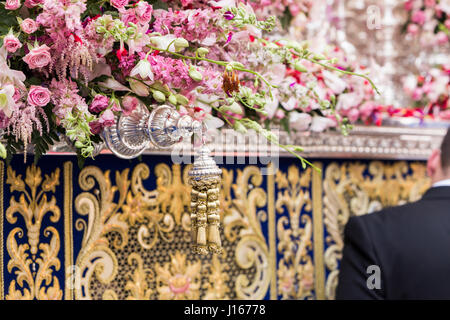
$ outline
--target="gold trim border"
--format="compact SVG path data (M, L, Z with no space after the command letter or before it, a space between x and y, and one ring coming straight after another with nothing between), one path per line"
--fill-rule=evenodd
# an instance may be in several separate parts
M72 162L68 161L64 163L64 229L65 263L65 300L73 300L73 289L68 285L72 276L73 272L73 234L72 223L73 225L72 216L73 192L73 177Z
M4 259L3 250L4 244L3 240L4 240L3 234L4 230L3 231L4 205L4 162L0 160L0 216L0 300L4 300L4 288L3 267Z
M322 186L323 181L322 170L323 166L321 162L315 162L314 165L322 171L313 170L312 185L313 216L313 231L315 278L315 284L316 300L325 300L325 278L324 255L324 235L323 214L322 207L323 209L322 199L323 195Z
M269 249L269 255L272 273L271 277L270 292L270 300L277 300L278 295L277 292L277 276L276 241L276 237L275 230L276 226L275 207L275 182L274 175L275 175L273 163L270 163L268 167L267 183L268 205L268 215Z

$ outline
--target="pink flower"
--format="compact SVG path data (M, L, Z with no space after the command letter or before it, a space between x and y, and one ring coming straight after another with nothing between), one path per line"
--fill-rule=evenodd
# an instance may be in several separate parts
M376 106L372 101L367 101L362 104L359 109L360 109L360 115L363 120L365 120L369 118L375 110Z
M405 10L409 11L412 10L413 6L413 0L409 0L405 2L404 5Z
M122 105L123 113L124 115L128 115L132 113L131 112L135 110L139 103L138 99L135 97L131 96L127 96L122 99Z
M38 26L36 22L32 19L28 18L24 20L23 20L20 26L23 32L24 32L28 34L34 33L38 28Z
M100 134L102 130L103 126L102 125L98 120L94 121L89 122L90 129L91 133L95 135L96 134Z
M10 10L15 10L19 8L20 8L21 5L20 0L6 0L5 7L5 9Z
M113 112L109 109L107 109L102 113L100 117L99 122L103 127L109 127L115 124L115 120Z
M118 9L120 9L124 7L124 6L128 4L129 0L110 0L110 4L114 7Z
M430 7L434 7L436 5L436 1L434 0L425 0L424 3L425 1L425 6Z
M15 87L15 91L13 96L13 100L17 103L20 98L21 100L22 94L22 93L19 88Z
M424 11L419 10L414 12L413 13L411 19L414 22L420 25L423 25L425 23L426 19L426 15Z
M97 94L94 98L90 106L89 105L89 110L92 112L96 112L96 113L100 112L104 110L108 107L109 101L108 97L105 96L100 94Z
M412 95L413 100L417 101L421 99L423 94L423 89L419 87L413 90Z
M419 28L417 24L412 23L408 25L407 30L408 33L413 35L417 35L418 31L419 33Z
M30 69L41 68L47 66L51 61L51 56L49 52L50 48L46 45L42 45L40 46L35 48L30 51L23 59L28 65Z
M30 105L34 106L38 106L42 107L48 104L50 100L51 92L46 88L39 86L32 85L28 93L28 97L27 100Z
M16 37L12 34L9 34L5 36L4 41L4 45L7 51L13 53L17 51L18 49L22 47L22 45L18 38Z
M357 108L352 108L347 114L347 116L350 122L353 123L357 121L359 117L359 113L360 114Z
M275 112L275 116L277 119L281 119L285 118L285 112L284 112L280 109L279 109Z
M152 15L153 7L145 1L139 1L136 6L135 11L137 17L140 23L144 24L148 23L151 19Z
M43 4L45 0L25 0L25 6L28 8L32 8L38 5L39 4Z
M449 41L448 37L446 33L442 31L439 31L436 35L436 37L437 43L441 45L447 43Z

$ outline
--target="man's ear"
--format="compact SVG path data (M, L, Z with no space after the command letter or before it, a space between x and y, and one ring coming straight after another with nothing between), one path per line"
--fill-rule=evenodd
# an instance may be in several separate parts
M436 149L437 150L433 150L428 160L427 165L427 173L429 177L433 178L433 176L435 176L437 169L438 171L441 165L441 161L440 156L441 154L440 150Z

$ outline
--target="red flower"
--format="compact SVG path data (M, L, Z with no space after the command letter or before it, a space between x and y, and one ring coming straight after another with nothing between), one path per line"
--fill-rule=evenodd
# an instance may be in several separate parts
M122 48L116 51L116 55L119 60L120 61L121 61L123 57L128 55L128 53L126 49L124 48Z

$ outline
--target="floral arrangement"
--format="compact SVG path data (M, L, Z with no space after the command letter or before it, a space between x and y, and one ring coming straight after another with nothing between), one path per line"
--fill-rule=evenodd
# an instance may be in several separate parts
M296 109L297 117L311 116L311 129L316 131L339 125L345 134L349 128L347 119L336 112L336 103L343 103L345 91L355 87L348 75L357 75L371 87L376 88L367 76L339 67L337 59L309 50L307 42L268 38L267 34L278 24L274 15L259 19L251 5L232 0L210 1L181 0L177 1L112 0L24 0L7 0L1 11L0 33L3 42L0 51L0 125L5 143L0 148L0 156L10 159L12 155L30 144L34 146L35 159L44 154L55 141L65 138L75 147L80 158L93 156L94 143L100 142L103 128L114 125L118 114L130 114L138 105L170 104L181 113L188 114L214 128L227 124L239 132L255 131L300 158L304 166L309 163L298 154L302 149L297 146L279 144L278 138L268 129L280 103L287 111ZM336 83L340 86L339 90L331 89Z
M415 37L420 37L421 45L428 46L441 45L448 44L450 37L450 2L447 0L408 0L404 3L404 7L408 14L408 18L404 28L406 33Z
M324 53L333 67L342 72L330 72L330 65L324 67L319 64L310 62L303 64L304 70L286 68L285 75L275 91L275 99L267 104L268 118L272 123L281 123L286 130L308 131L319 132L339 125L345 133L350 127L349 123L353 124L358 121L363 121L371 124L371 116L376 105L374 101L375 91L370 81L363 77L353 77L355 73L362 74L366 69L354 62L348 61L343 51L337 46L327 45ZM307 89L306 82L310 85L312 80L315 85L310 96L304 94Z

